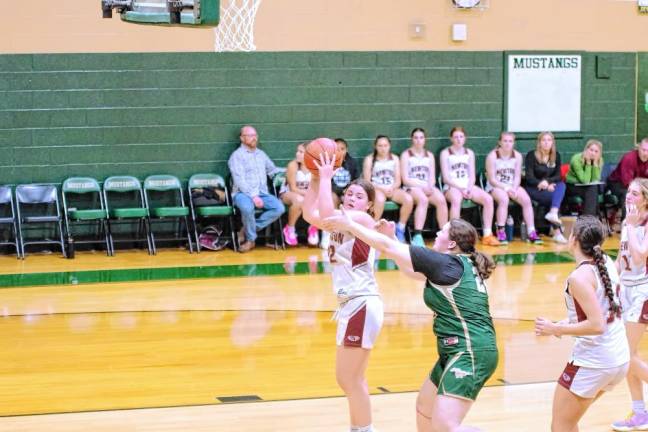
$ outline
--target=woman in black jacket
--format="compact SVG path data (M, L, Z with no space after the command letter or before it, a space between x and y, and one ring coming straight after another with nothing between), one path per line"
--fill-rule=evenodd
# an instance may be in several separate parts
M535 150L528 151L525 160L525 175L526 183L525 188L531 198L542 206L550 209L544 218L553 225L554 230L553 240L559 243L567 243L560 229L562 224L558 212L565 194L566 186L561 179L561 156L556 150L555 136L550 132L541 132L538 136Z

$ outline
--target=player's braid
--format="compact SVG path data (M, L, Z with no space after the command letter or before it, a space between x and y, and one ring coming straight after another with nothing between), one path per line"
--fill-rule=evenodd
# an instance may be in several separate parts
M473 246L469 256L471 260L476 268L478 273L482 280L488 279L494 270L496 266L496 264L493 259L489 256L480 252L476 251Z
M470 259L477 271L481 279L485 280L489 278L496 266L495 262L489 255L476 251L475 246L478 236L474 227L469 223L461 219L453 219L450 221L449 238L454 241L461 252L469 255Z
M606 236L606 230L598 218L590 215L585 215L578 218L574 226L572 234L576 239L583 254L593 258L598 273L605 290L605 294L609 301L609 310L616 314L620 309L619 303L615 301L611 279L608 273L606 265L606 256L602 250L601 246Z
M615 301L613 288L610 277L607 270L606 263L605 254L599 245L597 245L592 248L593 252L592 255L605 290L605 294L609 301L609 310L614 313L618 312L620 308L619 304Z

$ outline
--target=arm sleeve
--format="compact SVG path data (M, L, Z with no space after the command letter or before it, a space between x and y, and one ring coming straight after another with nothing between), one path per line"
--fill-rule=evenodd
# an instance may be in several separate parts
M240 158L238 152L234 152L231 156L228 162L228 166L234 183L240 192L252 197L259 194L258 188L256 188L249 184L246 180L245 171L245 167L243 166L243 162Z
M571 171L573 172L576 179L576 183L588 183L592 180L591 175L592 165L584 165L582 161L582 153L576 153L572 158L570 164Z
M546 180L550 183L558 183L562 181L561 174L561 160L560 153L557 152L556 155L555 166L551 174Z
M410 255L412 263L412 267L414 271L425 275L428 281L436 285L447 286L457 283L463 275L463 265L460 258L453 255L436 252L425 247L415 246L410 246Z
M623 157L619 163L619 167L618 167L622 184L627 188L632 180L634 179L635 175L636 165L632 162L634 157L636 161L636 151L633 151L623 156Z
M272 176L282 170L275 165L273 161L272 161L264 151L263 156L264 154L266 172L268 176Z
M536 160L533 149L527 153L525 159L525 177L526 185L532 187L536 187L541 182L535 175L535 170Z

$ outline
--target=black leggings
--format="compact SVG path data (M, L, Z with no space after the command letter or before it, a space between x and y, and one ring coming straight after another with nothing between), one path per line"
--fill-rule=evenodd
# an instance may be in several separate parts
M580 196L583 200L583 214L597 216L599 185L591 185L577 186L573 184L567 183L567 196Z

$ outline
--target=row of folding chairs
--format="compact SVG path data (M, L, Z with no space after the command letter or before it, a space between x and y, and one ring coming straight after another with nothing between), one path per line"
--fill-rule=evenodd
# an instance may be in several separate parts
M100 185L96 179L88 177L71 177L63 182L61 190L62 206L60 204L57 186L49 184L28 184L15 186L15 200L10 186L0 186L0 245L10 245L15 247L17 258L25 258L25 246L54 244L60 247L63 256L73 255L75 244L91 243L103 244L108 256L115 255L115 243L124 242L145 245L149 254L156 254L156 244L161 241L186 241L190 252L200 249L198 226L204 218L225 218L235 250L236 242L233 226L234 210L229 201L229 194L225 194L226 201L223 205L195 207L191 196L193 190L208 187L227 189L224 179L219 174L193 174L187 185L188 198L185 202L182 184L177 177L170 175L151 175L142 182L134 176L110 176ZM175 229L173 237L160 237L152 227L163 224L170 225ZM29 229L38 233L38 237L28 235Z

